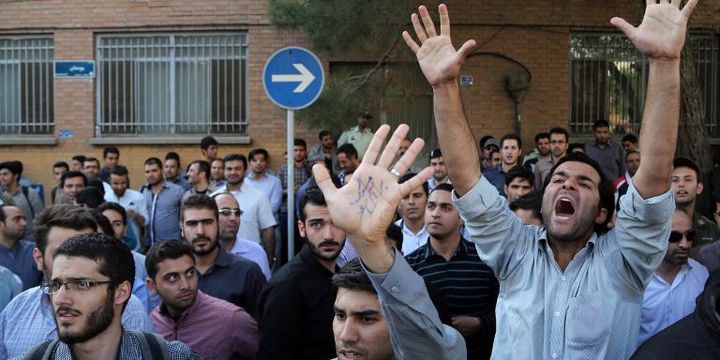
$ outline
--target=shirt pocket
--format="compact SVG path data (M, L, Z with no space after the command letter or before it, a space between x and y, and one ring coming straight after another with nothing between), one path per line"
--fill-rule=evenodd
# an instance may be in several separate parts
M610 329L610 321L606 312L605 299L600 293L595 292L587 294L583 294L569 299L566 321L567 358L574 358L573 354L582 353L586 355L592 353L598 354L598 358L602 358Z

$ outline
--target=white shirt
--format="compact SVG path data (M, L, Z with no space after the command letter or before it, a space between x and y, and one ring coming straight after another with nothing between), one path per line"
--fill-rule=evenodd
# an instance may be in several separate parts
M250 185L263 192L267 196L269 201L270 201L273 213L278 213L282 200L282 185L280 179L276 176L265 173L258 179L254 179L253 174L249 174L245 179L244 183Z
M690 258L687 264L683 265L671 285L655 273L654 273L644 293L642 307L639 333L638 338L638 346L657 333L693 312L695 308L697 296L703 291L705 283L708 277L708 271L703 265Z
M132 210L142 216L147 221L149 220L145 196L138 191L127 188L122 197L118 198L112 189L110 191L106 191L104 195L104 201L117 203L127 210ZM136 223L132 217L128 216L128 231L131 231L133 236L137 241L136 249L139 248L141 236L140 231L140 225Z
M427 243L429 238L429 234L424 226L417 234L413 233L404 223L403 219L401 219L397 221L396 220L395 225L399 226L402 230L403 236L402 251L405 256L411 253L421 246Z
M270 280L271 274L266 251L258 243L243 239L236 239L233 246L229 252L233 254L239 255L258 264L263 274L266 278L266 280Z
M260 243L261 239L260 231L275 226L277 223L274 217L270 203L265 194L251 186L243 183L239 191L229 191L235 196L240 208L243 213L240 220L240 228L238 232L237 239L244 239ZM213 196L218 193L227 192L227 185L225 185L210 195Z

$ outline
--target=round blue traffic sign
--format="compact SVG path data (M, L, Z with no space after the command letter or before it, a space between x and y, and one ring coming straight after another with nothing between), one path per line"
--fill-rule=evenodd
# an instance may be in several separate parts
M313 103L321 94L324 84L324 71L322 65L316 55L306 49L298 47L286 47L275 52L266 62L263 74L264 89L271 101L280 107L289 110L296 110L304 108Z

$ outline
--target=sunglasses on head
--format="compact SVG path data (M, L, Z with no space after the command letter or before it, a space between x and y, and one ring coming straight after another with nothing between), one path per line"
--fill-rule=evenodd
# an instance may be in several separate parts
M232 214L239 216L243 214L243 211L238 208L221 208L217 210L220 215L228 216Z
M696 234L695 230L690 230L684 233L683 233L676 231L671 231L669 238L669 242L673 243L680 242L684 236L688 241L693 241Z

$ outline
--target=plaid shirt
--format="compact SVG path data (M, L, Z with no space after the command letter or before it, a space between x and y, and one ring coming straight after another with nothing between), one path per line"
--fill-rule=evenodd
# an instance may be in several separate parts
M311 175L311 169L309 164L306 160L301 167L294 166L294 191L297 191L301 185L305 183ZM287 164L283 164L278 171L278 174L280 178L283 190L287 190Z

